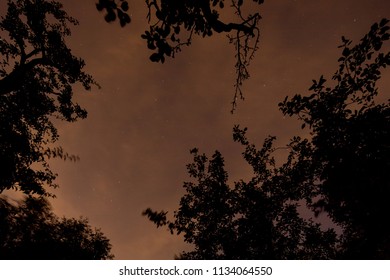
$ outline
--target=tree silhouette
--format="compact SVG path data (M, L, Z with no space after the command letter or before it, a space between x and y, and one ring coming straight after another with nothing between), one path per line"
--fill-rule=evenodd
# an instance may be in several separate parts
M155 212L149 208L142 213L158 226L167 226L171 233L183 234L185 242L195 245L194 251L184 252L179 257L183 259L309 259L315 256L319 259L334 258L336 244L336 235L333 229L323 231L318 223L303 219L298 212L299 205L304 196L293 184L300 180L293 175L300 169L294 164L300 147L293 147L297 150L282 167L276 167L274 159L271 154L274 150L271 145L274 138L267 139L262 148L258 150L248 142L245 136L245 131L235 127L234 138L245 146L244 158L253 168L254 176L249 182L239 181L232 188L227 184L228 176L224 168L224 159L217 150L210 160L203 154L198 154L197 148L190 151L194 156L194 162L187 166L189 175L194 178L196 182L186 182L184 186L186 193L181 199L179 208L174 214L174 221L169 221L166 216L167 212Z
M239 181L232 188L227 184L228 178L221 153L216 152L210 160L195 149L191 151L194 155L194 162L187 166L189 175L197 181L184 183L186 193L182 198L172 221L168 220L166 211L158 212L148 209L142 213L158 226L167 226L171 233L184 234L184 240L195 247L193 251L182 253L181 258L190 259L323 259L338 258L375 259L390 258L390 232L385 222L388 215L387 199L390 194L389 175L390 159L390 102L376 104L377 90L376 83L381 75L381 69L390 65L390 53L379 53L383 43L390 38L388 20L384 19L379 23L375 23L361 41L353 48L350 41L342 37L342 55L338 71L333 75L334 86L325 87L326 80L321 76L318 81L314 80L310 89L313 93L308 96L297 95L280 103L280 109L285 115L296 116L302 123L302 128L308 127L312 136L308 138L294 137L287 146L289 153L285 163L278 165L273 155L276 148L272 146L275 136L265 139L262 149L258 149L248 141L245 134L247 129L234 128L233 139L246 147L243 156L253 170L254 176L249 182ZM311 219L305 219L298 213L306 205L315 215L326 214L343 230L338 236L333 229L324 230Z
M0 176L0 193L7 189L16 189L28 194L34 194L45 195L49 194L43 186L56 187L54 180L56 176L50 169L46 159L52 156L57 156L73 160L76 158L63 152L61 148L48 149L48 144L54 143L58 138L58 133L52 121L53 117L59 119L72 122L80 118L85 118L88 113L72 100L74 84L79 83L88 91L95 82L91 76L83 72L84 60L74 56L65 42L65 38L71 34L68 24L77 25L77 21L68 15L62 8L62 4L54 1L38 0L9 0L6 14L0 17L0 52L1 56L0 63L0 155L1 159Z
M343 37L342 50L339 68L332 79L337 83L334 87L325 87L326 80L322 77L309 88L314 93L306 98L298 95L281 103L280 108L285 115L296 115L306 125L310 127L312 139L307 143L306 148L310 154L310 175L307 179L310 183L303 187L318 198L308 204L318 214L323 211L329 214L334 221L344 229L342 236L345 258L390 258L390 231L384 222L388 217L387 198L390 194L390 182L388 172L390 165L390 130L390 106L389 101L377 104L376 99L378 92L376 82L381 78L381 70L390 64L390 53L379 52L384 42L390 38L388 20L384 19L379 23L375 23L357 46L351 47L351 41Z
M16 204L0 196L0 259L53 259L57 260L61 259L89 260L112 259L114 255L110 254L111 246L108 240L99 229L92 229L87 219L75 219L59 218L53 214L50 206L47 200L42 197L38 198L26 196L24 200Z
M244 3L249 7L251 2L257 5L263 4L263 0L254 0L250 1L238 0L233 0L229 1L229 6L224 4L228 1L222 0L204 0L192 1L193 0L171 1L147 0L149 28L141 37L147 41L147 47L154 52L150 57L150 61L164 63L166 57L174 57L177 52L181 51L182 46L189 46L195 34L204 37L213 35L213 33L224 33L228 34L229 42L235 46L236 54L236 62L235 66L236 72L235 91L232 103L232 113L236 107L238 98L243 99L242 84L249 76L248 67L258 47L260 33L258 27L261 17L259 13L244 14ZM114 21L118 18L122 27L131 22L130 17L127 12L129 8L128 1L119 0L99 0L96 6L99 11L106 10L105 21L110 22ZM228 13L237 16L237 22L223 22L220 17L223 10L228 10Z
M75 219L59 218L54 215L48 202L42 197L51 195L46 188L58 186L53 182L56 176L51 170L47 160L52 157L73 160L77 160L76 156L67 154L61 147L52 147L59 137L53 122L54 118L70 122L87 116L86 111L73 101L73 86L79 82L87 91L97 83L83 71L84 61L74 56L65 43L65 38L71 34L68 25L78 25L77 21L68 15L62 8L62 4L54 1L38 0L9 0L6 13L0 17L0 156L0 193L8 189L15 189L27 195L24 200L15 204L0 196L0 259L110 259L114 256L110 254L111 246L109 241L100 230L92 229L87 219ZM40 198L34 198L32 194L37 194Z

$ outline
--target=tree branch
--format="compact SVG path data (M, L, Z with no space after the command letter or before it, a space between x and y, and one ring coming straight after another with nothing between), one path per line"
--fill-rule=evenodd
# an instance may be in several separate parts
M20 81L22 81L25 77L26 73L27 73L32 70L35 66L40 65L47 65L45 66L51 65L50 61L48 59L44 58L36 58L24 64L15 67L15 69L10 73L0 80L0 95L5 95L16 89L20 86ZM29 56L34 54L30 53L29 52Z

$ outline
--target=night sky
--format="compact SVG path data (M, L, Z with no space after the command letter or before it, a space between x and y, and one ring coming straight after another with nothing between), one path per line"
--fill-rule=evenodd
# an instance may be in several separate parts
M102 88L84 92L81 87L75 88L76 99L88 112L88 118L74 123L58 122L60 137L59 144L69 153L79 155L80 161L75 163L53 160L51 165L58 174L59 189L54 191L57 196L52 202L55 213L69 217L88 217L92 226L100 228L111 241L116 259L171 259L186 247L181 236L171 236L165 228L157 228L140 214L148 207L171 212L177 208L183 192L182 183L189 179L185 167L192 159L189 150L196 147L210 156L218 149L225 158L231 184L237 180L251 176L251 170L241 157L242 147L232 141L232 128L236 123L249 128L249 140L260 146L267 135L277 135L277 146L284 146L293 135L306 135L296 120L283 117L276 105L287 95L307 93L313 79L318 79L321 74L330 79L336 70L340 51L337 47L343 35L356 42L367 32L373 23L385 17L390 18L390 1L381 0L301 0L269 1L258 7L263 18L260 25L261 35L260 47L249 69L251 77L244 85L245 101L240 101L234 115L230 113L234 90L235 68L234 49L223 34L204 39L197 38L173 59L169 59L163 64L151 63L148 58L151 53L140 36L147 27L145 1L129 1L133 22L127 28L120 28L119 23L107 24L95 7L95 0L65 0L64 5L66 11L80 21L68 41L75 55L83 58L87 64L86 71L93 75ZM390 71L386 70L379 84L381 99L389 99Z

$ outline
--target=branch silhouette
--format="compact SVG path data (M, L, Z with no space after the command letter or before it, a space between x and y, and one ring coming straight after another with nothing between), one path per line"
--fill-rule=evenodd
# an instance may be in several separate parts
M236 61L235 65L236 73L236 78L234 86L235 90L232 103L232 114L236 108L238 99L244 99L242 88L243 82L249 78L249 73L248 68L258 48L260 37L259 24L261 17L259 13L256 13L244 15L243 8L249 2L255 3L255 6L262 4L262 0L243 1L241 0L230 0L231 3L227 9L224 0L174 1L146 0L148 11L147 17L149 22L149 30L147 30L140 36L145 40L149 49L153 52L150 57L150 61L164 63L167 57L174 58L177 53L181 51L183 46L187 46L191 45L195 35L206 37L213 36L214 33L223 33L228 35L229 43L233 44L236 51L235 55ZM119 18L120 25L123 27L130 23L130 18L128 15L129 6L128 1L108 0L100 0L96 5L99 11L106 10L105 21L111 22ZM229 13L236 16L238 22L225 22L220 19L220 15L226 9Z

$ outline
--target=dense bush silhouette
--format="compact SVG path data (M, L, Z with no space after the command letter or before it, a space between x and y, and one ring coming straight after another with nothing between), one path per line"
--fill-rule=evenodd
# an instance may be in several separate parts
M110 253L111 247L109 241L99 229L93 229L89 224L87 219L77 219L59 218L54 215L48 202L45 198L35 198L26 196L25 199L19 202L12 201L4 197L0 197L0 259L33 259L64 260L68 259L75 260L89 260L110 259L114 256Z

